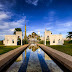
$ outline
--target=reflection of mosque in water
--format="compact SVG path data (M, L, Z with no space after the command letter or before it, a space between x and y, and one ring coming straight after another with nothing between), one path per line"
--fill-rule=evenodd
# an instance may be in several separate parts
M40 49L39 46L29 46L29 49L33 49L32 50L34 53L38 48L38 53L40 53ZM16 62L18 62L22 60L23 60L23 54L22 54L17 58ZM51 60L51 59L45 52L44 54L45 60ZM24 56L25 54L25 60L26 58L26 51L25 49Z
M33 53L34 52L40 47L36 46L29 46L29 49L32 49Z

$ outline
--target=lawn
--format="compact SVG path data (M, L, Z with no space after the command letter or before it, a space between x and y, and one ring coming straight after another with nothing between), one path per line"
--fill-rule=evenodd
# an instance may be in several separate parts
M10 51L19 47L20 47L20 45L18 46L6 46L0 45L0 55Z
M72 44L70 45L46 45L52 48L60 51L70 55L72 56Z

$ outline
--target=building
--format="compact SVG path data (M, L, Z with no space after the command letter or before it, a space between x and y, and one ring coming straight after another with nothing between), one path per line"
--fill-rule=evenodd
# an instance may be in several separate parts
M20 38L21 40L21 44L22 46L22 31L16 31L16 34L14 35L5 35L5 41L4 39L3 44L7 46L8 45L17 45L18 38Z
M45 37L41 37L41 41L42 40L44 39L44 43L46 46L46 41L50 41L50 45L63 45L64 41L62 35L63 34L57 34L53 35L51 32L52 31L46 30L45 29L44 36Z
M14 45L18 45L18 39L21 39L21 46L22 44L22 31L16 31L16 34L14 35L5 35L5 40L3 40L3 44L7 46L8 45L12 45L10 46ZM26 32L26 22L25 24L25 34L24 39L27 39Z
M31 35L28 35L29 44L30 43L37 43L39 40L40 36L39 36L34 32L33 31Z

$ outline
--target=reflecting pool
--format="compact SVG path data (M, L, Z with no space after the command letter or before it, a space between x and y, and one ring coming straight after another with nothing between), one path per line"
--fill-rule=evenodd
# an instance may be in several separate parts
M6 72L63 72L61 68L60 70L60 68L48 55L39 47L35 44L32 44L20 55L12 65L8 68Z

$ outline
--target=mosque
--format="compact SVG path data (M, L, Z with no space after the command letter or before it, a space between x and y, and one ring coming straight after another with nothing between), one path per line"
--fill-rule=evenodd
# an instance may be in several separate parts
M44 37L39 37L41 38L39 39L44 40L44 44L46 45L46 42L47 40L50 41L50 45L63 45L64 44L64 40L63 39L62 34L57 35L57 34L54 35L50 32L52 31L47 31L45 28ZM14 35L5 35L5 40L3 40L3 44L7 46L8 45L17 45L18 38L20 38L21 40L21 44L22 46L22 31L16 31L16 34ZM26 32L26 21L25 23L25 34L24 39L27 39ZM38 32L39 36L40 36L40 32ZM36 38L37 38L37 37L36 36ZM30 39L30 38L29 37L29 39ZM32 39L31 38L31 40L32 40ZM34 40L35 40L35 39L34 38Z

